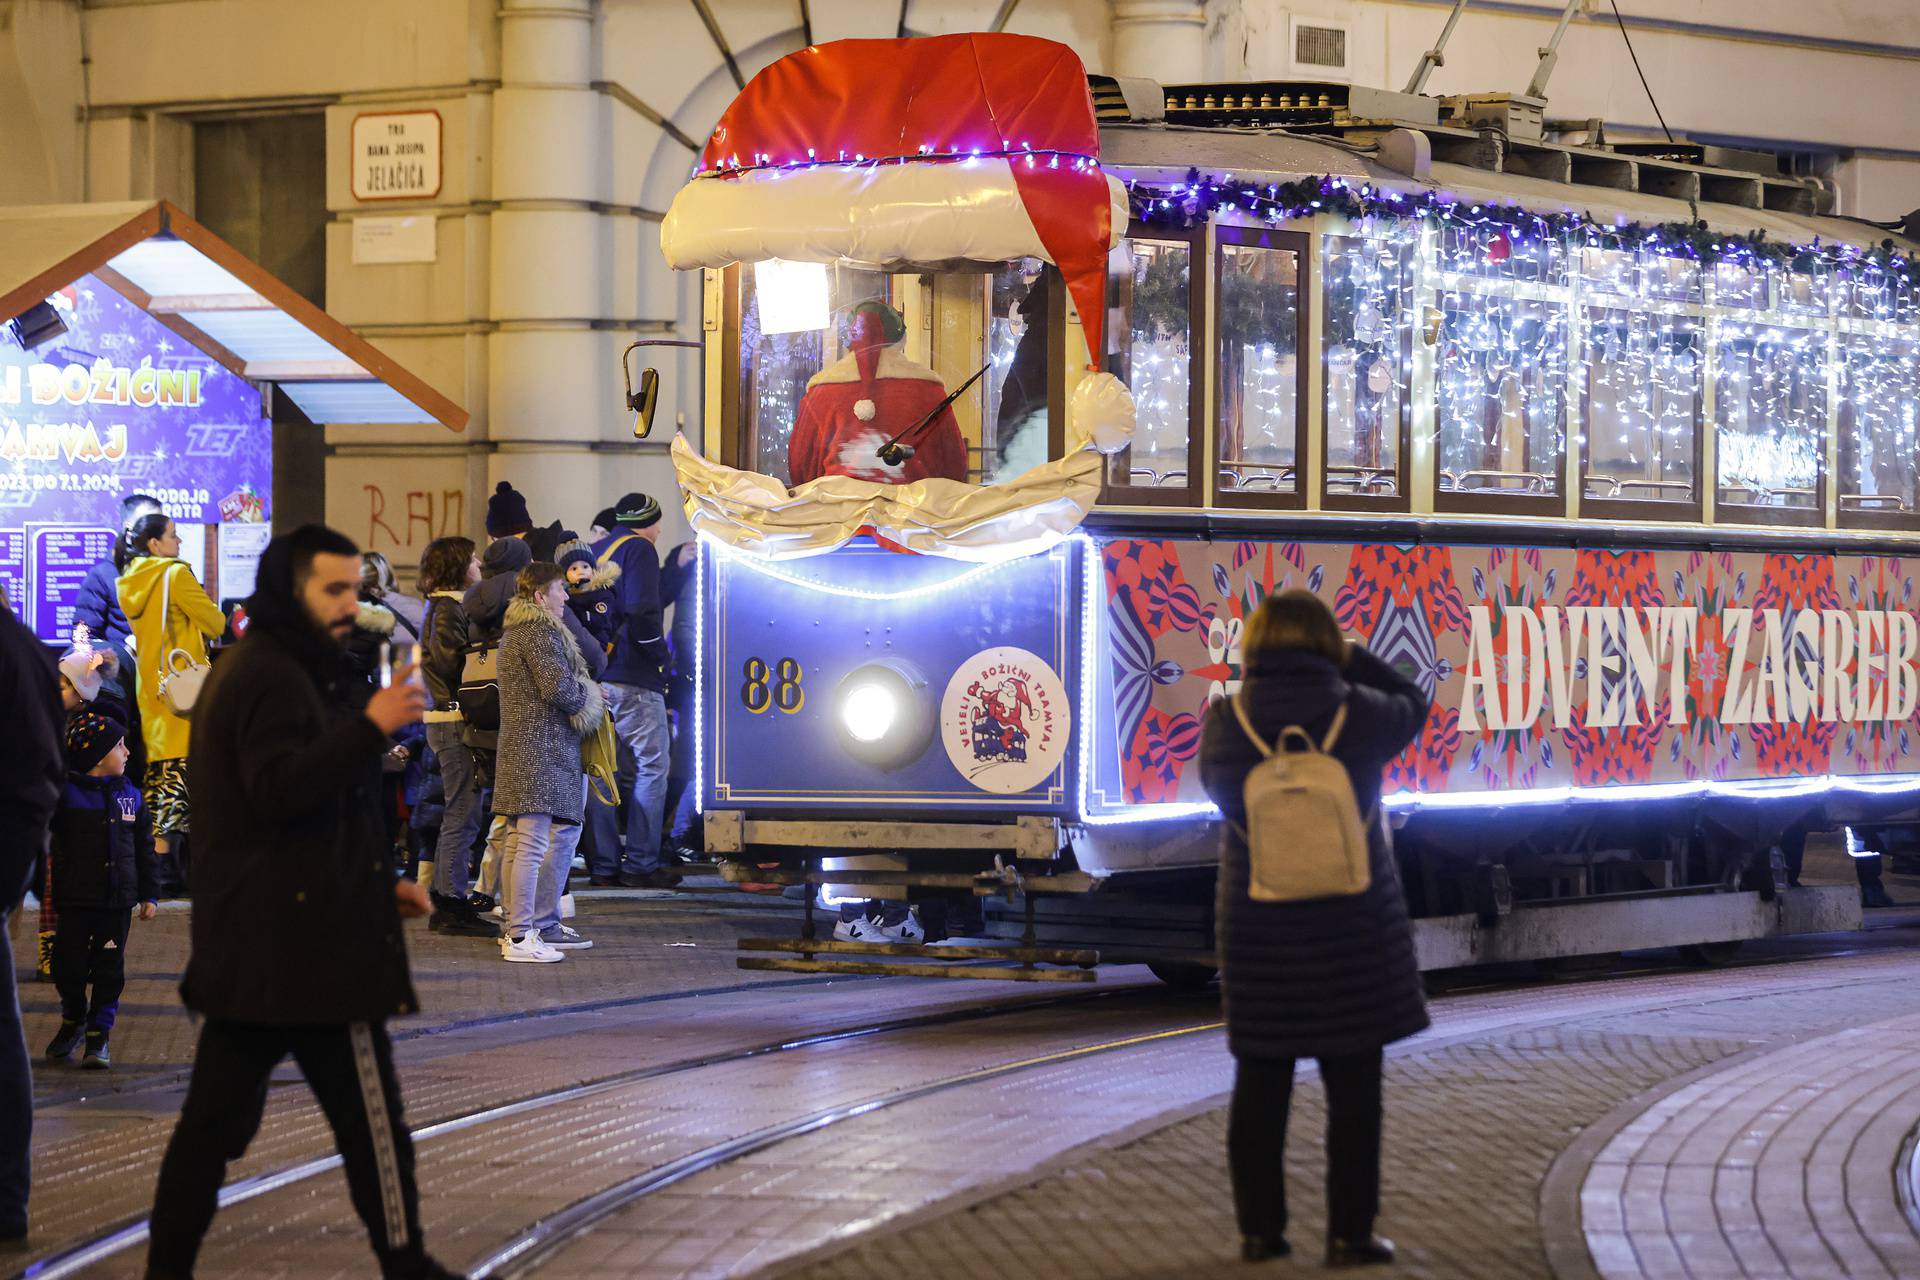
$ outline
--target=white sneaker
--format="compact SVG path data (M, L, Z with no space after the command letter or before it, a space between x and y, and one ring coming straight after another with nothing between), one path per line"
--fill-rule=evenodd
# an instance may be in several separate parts
M878 925L879 931L887 936L886 940L899 943L918 944L924 942L925 934L915 911L910 909L907 917L896 925Z
M834 934L835 940L869 943L894 943L917 944L924 941L924 930L911 910L905 920L895 925L887 926L874 917L864 917L850 922L842 920L836 923Z
M561 896L558 906L559 917L563 920L574 918L576 914L576 905L574 897L571 893L566 893Z
M539 935L541 943L555 950L582 950L589 949L595 944L568 926L561 924L544 931Z
M545 944L537 933L530 931L517 942L504 936L500 942L502 957L505 961L519 963L556 963L566 958L561 951Z
M841 920L836 923L833 935L835 940L843 942L878 943L896 941L896 939L889 937L879 924L871 918L863 917L852 921Z

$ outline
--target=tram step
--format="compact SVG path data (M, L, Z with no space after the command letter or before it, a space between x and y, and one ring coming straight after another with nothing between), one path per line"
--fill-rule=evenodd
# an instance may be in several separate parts
M843 974L865 976L895 976L963 979L1092 983L1096 978L1092 969L960 965L936 963L906 963L877 960L872 961L743 956L736 960L737 967L744 970Z
M828 939L770 938L740 938L739 950L799 953L797 957L737 956L736 967L747 970L1062 982L1092 982L1093 968L1100 960L1095 950L1037 947L949 946L929 947L923 944L842 942ZM991 964L963 963L977 961L1014 962Z

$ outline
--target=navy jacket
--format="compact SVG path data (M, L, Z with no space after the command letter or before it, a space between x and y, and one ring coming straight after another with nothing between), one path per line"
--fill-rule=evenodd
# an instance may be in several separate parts
M134 669L128 643L131 634L129 622L119 602L117 585L118 571L110 559L96 562L89 570L75 599L74 621L87 626L94 641L107 643L116 653L121 674L105 681L109 686L124 694L131 691L125 675Z
M125 910L141 902L158 900L158 888L151 826L139 789L124 776L96 777L69 773L51 826L52 897L57 910Z
M672 610L669 637L671 654L667 698L670 707L689 714L694 700L697 630L697 556L680 562L679 547L669 554L669 563L662 569L663 597Z
M620 575L614 586L618 627L602 680L665 692L670 654L665 632L659 558L651 541L626 530L616 530L592 546L597 560L618 541L619 545L609 559L620 566Z
M1409 920L1385 825L1376 820L1370 828L1370 888L1357 895L1297 902L1256 902L1250 896L1243 788L1247 774L1262 756L1222 701L1205 718L1199 761L1205 790L1224 815L1216 920L1230 1050L1237 1056L1270 1059L1348 1054L1373 1049L1423 1030L1428 1024ZM1429 710L1428 700L1416 685L1357 645L1343 668L1308 650L1285 649L1250 670L1244 692L1255 729L1271 744L1285 726L1298 725L1322 741L1337 707L1345 703L1347 718L1332 753L1347 769L1363 815L1378 805L1384 767L1417 735Z

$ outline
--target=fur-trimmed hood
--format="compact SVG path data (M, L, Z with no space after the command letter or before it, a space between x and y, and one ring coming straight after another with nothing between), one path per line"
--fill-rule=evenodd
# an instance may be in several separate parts
M569 583L567 588L570 594L576 595L594 591L607 590L611 589L621 576L621 566L611 560L603 565L597 565L591 577L583 583Z
M396 614L388 607L378 602L363 600L359 602L355 624L359 629L376 633L383 636L391 636L396 626Z
M601 690L571 631L554 615L532 598L516 594L507 605L504 626L508 629L524 626L545 628L557 636L567 659L570 671L586 687L587 697L581 708L570 717L571 726L582 738L598 727L605 708Z

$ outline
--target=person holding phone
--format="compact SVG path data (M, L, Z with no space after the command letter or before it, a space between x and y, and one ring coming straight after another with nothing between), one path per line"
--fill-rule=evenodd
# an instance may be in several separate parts
M244 1153L261 1122L272 1072L291 1055L319 1100L342 1158L352 1201L368 1230L383 1278L435 1280L453 1275L423 1250L411 1144L388 1035L387 1020L417 1011L401 923L429 911L426 891L400 873L380 815L380 760L394 731L421 721L429 699L407 666L356 706L344 649L355 623L360 566L356 544L332 529L310 524L272 540L260 562L248 633L213 671L198 706L190 777L199 817L199 895L191 920L192 949L180 991L188 1008L204 1018L187 1097L163 1159L151 1220L148 1277L190 1276L230 1161Z

